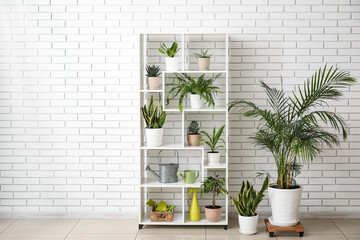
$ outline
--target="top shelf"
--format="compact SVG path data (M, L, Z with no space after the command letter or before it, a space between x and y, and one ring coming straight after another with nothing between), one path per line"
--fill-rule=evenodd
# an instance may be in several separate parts
M180 73L225 73L226 75L227 71L211 71L213 70L206 71L202 71L190 70L186 70L182 71L181 70L177 71L163 71L161 72L165 74Z

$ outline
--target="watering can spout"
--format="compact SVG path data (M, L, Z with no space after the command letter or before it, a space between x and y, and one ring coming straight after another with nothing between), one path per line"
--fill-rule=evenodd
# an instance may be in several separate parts
M177 175L177 176L181 176L181 177L185 182L185 178L184 175L180 172L182 171L178 170Z
M151 166L147 166L146 169L146 170L150 172L160 181L160 176L149 167Z

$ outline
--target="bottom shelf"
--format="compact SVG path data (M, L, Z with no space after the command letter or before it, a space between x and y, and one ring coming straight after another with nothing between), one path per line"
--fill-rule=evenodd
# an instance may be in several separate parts
M175 213L173 222L152 222L151 223L149 214L144 215L143 220L138 224L149 225L222 225L226 225L228 224L225 213L223 213L221 218L220 221L216 222L209 222L206 218L204 213L200 213L200 221L190 221L189 219L189 215L187 212L185 215L185 221L184 223L182 213Z

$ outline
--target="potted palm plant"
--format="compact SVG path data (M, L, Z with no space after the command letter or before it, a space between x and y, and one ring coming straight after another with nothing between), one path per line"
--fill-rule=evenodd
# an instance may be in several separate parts
M203 183L202 181L201 190L201 194L212 194L212 205L209 205L205 206L205 215L208 221L211 222L216 222L220 220L221 219L222 211L222 207L218 205L216 205L215 198L222 192L228 192L223 187L225 184L225 179L223 178L218 178L217 174L215 178L211 176L207 177L205 181Z
M159 75L161 74L161 69L159 66L153 65L147 65L146 68L146 72L148 89L151 90L158 90L159 88L160 83L160 79Z
M198 70L201 71L209 71L210 69L210 60L212 56L212 54L208 54L208 50L201 50L201 52L200 53L196 53L194 54L197 58L198 66Z
M198 121L193 121L195 120L191 121L188 127L187 139L188 141L189 146L199 146L200 143L197 141L201 139L201 134L199 132L200 130Z
M167 113L165 112L160 104L160 94L159 97L159 105L157 106L154 105L154 99L152 95L148 106L144 105L141 109L142 115L145 121L146 125L146 130L145 128L147 146L153 147L162 145L163 133L163 128L162 128L167 119Z
M167 104L169 104L170 100L175 99L179 94L179 108L181 112L183 108L182 104L184 99L190 94L191 108L195 109L199 109L203 106L202 99L204 99L208 105L208 107L215 106L215 101L214 99L217 94L221 92L219 87L213 85L214 81L221 76L221 73L214 76L210 78L205 78L205 74L203 74L199 77L192 77L184 73L180 75L179 74L175 74L178 81L176 84L168 84L173 87L169 90L167 98Z
M350 77L348 73L332 67L328 69L326 65L323 69L320 68L313 76L304 83L303 87L299 86L297 93L293 92L291 96L286 96L283 90L279 90L271 87L261 81L261 85L267 94L271 110L259 108L255 103L241 99L233 101L229 105L229 109L239 109L240 113L247 117L258 117L260 121L255 136L251 137L255 145L271 152L275 161L277 168L277 182L269 187L269 196L271 205L272 215L269 219L271 224L279 226L290 226L295 225L298 221L298 215L301 196L303 188L296 183L295 178L301 171L300 162L312 162L321 152L321 145L325 144L330 147L334 145L339 145L339 136L334 133L326 131L323 127L323 124L328 125L335 129L337 132L341 132L344 139L347 137L348 128L343 118L339 115L331 111L324 109L327 105L326 100L338 100L343 95L340 90L349 86L356 82L356 79Z
M204 142L209 146L211 151L207 153L207 157L208 165L211 166L215 166L219 165L220 161L220 152L216 150L220 148L225 148L225 145L220 145L218 145L219 141L221 141L225 144L225 140L221 137L225 127L225 125L221 126L217 132L215 127L214 126L212 135L211 135L205 131L201 131L208 139L209 140L202 139L198 140L197 143Z
M236 209L238 213L239 231L243 234L249 235L257 233L258 218L258 214L256 212L258 206L262 200L264 196L264 192L268 189L269 183L269 176L266 177L260 190L257 194L253 186L249 181L243 181L240 190L239 190L237 198L230 196L226 191L222 191L222 193L228 196L232 200L233 204Z
M160 46L160 48L158 48L159 52L168 56L169 57L165 58L166 64L166 70L169 71L178 71L179 59L174 57L177 56L175 55L179 52L180 48L178 48L178 44L175 42L174 41L170 48L168 48L163 42Z

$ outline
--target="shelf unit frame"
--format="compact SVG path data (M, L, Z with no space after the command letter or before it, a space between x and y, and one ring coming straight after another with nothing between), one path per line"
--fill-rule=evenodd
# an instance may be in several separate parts
M144 122L140 112L139 117L139 149L140 153L139 172L139 230L145 225L196 225L223 226L226 230L228 225L228 216L229 200L225 197L225 208L220 222L211 222L207 221L203 213L201 213L201 220L196 222L189 221L188 215L185 211L185 200L186 189L192 187L199 188L207 170L221 169L225 171L226 189L229 187L229 175L228 171L229 159L229 113L227 108L229 100L229 35L226 33L183 33L179 34L173 33L151 33L147 34L139 34L139 52L140 80L138 85L139 101L141 107L148 101L146 94L159 93L162 95L162 102L164 110L169 114L180 113L179 109L167 109L165 103L166 90L165 85L166 79L166 74L173 73L195 73L199 74L206 73L221 73L225 74L225 106L218 108L188 109L183 109L181 116L182 130L181 137L182 141L179 143L164 144L158 147L147 147L143 142L144 136ZM184 184L181 180L177 183L164 184L157 181L148 180L144 178L145 172L144 165L146 165L148 156L148 150L163 150L161 149L195 151L201 151L201 179L199 179L193 184ZM218 166L209 166L205 165L205 149L203 146L195 147L186 146L185 139L185 114L190 112L225 113L225 140L226 142L225 161ZM180 71L168 72L170 71L162 71L162 87L158 90L147 90L146 83L145 68L147 64L147 49L148 51L147 41L149 35L170 35L177 36L181 35L181 64ZM224 37L225 47L225 70L215 71L205 71L185 70L185 35L205 35L209 36L214 35L220 35ZM148 213L146 213L145 200L147 190L153 188L160 188L180 188L182 193L182 214L180 218L179 213L175 214L174 222L151 222Z

